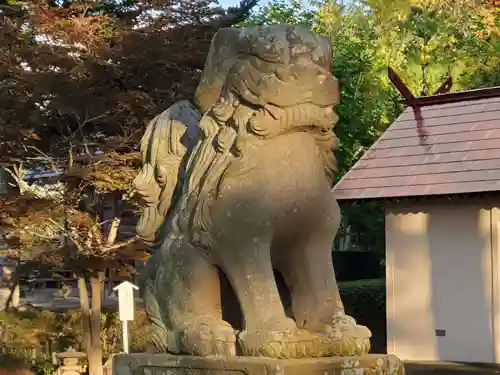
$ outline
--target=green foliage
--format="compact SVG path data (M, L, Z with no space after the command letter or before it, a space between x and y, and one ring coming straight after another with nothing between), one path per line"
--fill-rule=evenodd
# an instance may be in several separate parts
M314 19L314 14L309 9L305 8L300 0L275 0L261 7L252 13L252 16L239 24L240 27L255 25L282 24L300 24L308 27L312 27Z
M63 352L70 346L77 350L82 350L82 332L80 310L70 310L62 312L0 312L0 347L8 348L10 352L8 356L0 357L0 364L2 360L11 368L31 362L35 353L35 366L38 373L50 374L53 370L50 352ZM101 339L103 343L103 350L105 358L121 351L121 323L116 312L108 312L101 315ZM141 352L145 351L147 332L147 319L144 311L140 310L136 315L136 319L130 325L131 351Z
M16 355L8 354L1 354L0 357L0 368L6 368L11 370L24 369L27 367L27 363L26 359Z
M55 373L56 373L57 368L56 364L55 366L52 362L46 361L42 361L44 362L37 362L35 366L35 372L39 374L47 375L51 375Z
M371 340L372 346L372 352L378 353L382 353L386 351L386 289L385 279L373 279L369 280L362 280L350 282L343 282L339 283L340 294L347 314L354 317L359 323L368 327L371 331L373 336Z
M6 354L0 354L0 369L6 369L10 372L16 372L20 374L29 374L32 372L36 374L43 375L53 375L56 371L56 366L51 362L49 360L37 358L34 360L30 360L25 356L14 353L10 353Z

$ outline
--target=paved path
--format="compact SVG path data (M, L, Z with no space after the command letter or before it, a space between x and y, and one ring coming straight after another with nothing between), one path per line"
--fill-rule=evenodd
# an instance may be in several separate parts
M442 362L444 363L424 362L405 362L406 375L422 375L426 374L433 375L496 375L500 374L500 366L487 364L470 364L450 363Z

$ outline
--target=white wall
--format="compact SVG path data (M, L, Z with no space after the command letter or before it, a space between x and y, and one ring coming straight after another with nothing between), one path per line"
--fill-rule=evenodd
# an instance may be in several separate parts
M425 205L421 203L388 206L386 213L387 324L388 352L397 355L404 360L429 361L500 362L500 357L495 352L494 333L499 328L493 324L493 306L497 304L496 289L493 284L498 267L493 265L496 247L492 245L492 219L496 211L488 208L483 204L463 204L427 201ZM434 330L445 330L445 337L439 337Z

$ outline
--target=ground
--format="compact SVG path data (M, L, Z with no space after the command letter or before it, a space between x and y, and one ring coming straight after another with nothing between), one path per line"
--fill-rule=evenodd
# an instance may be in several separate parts
M500 366L487 364L470 364L448 363L444 362L440 363L418 363L413 362L409 363L405 363L405 367L407 375L459 375L491 375L500 374Z

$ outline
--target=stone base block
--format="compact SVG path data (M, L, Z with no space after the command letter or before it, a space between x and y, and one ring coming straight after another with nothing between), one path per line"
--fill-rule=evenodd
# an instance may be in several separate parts
M284 360L259 357L230 357L226 358L212 357L203 358L199 357L171 355L167 354L119 354L114 357L112 365L113 375L404 375L404 368L400 360L396 356L372 354L360 357L333 357L314 359L296 359Z

